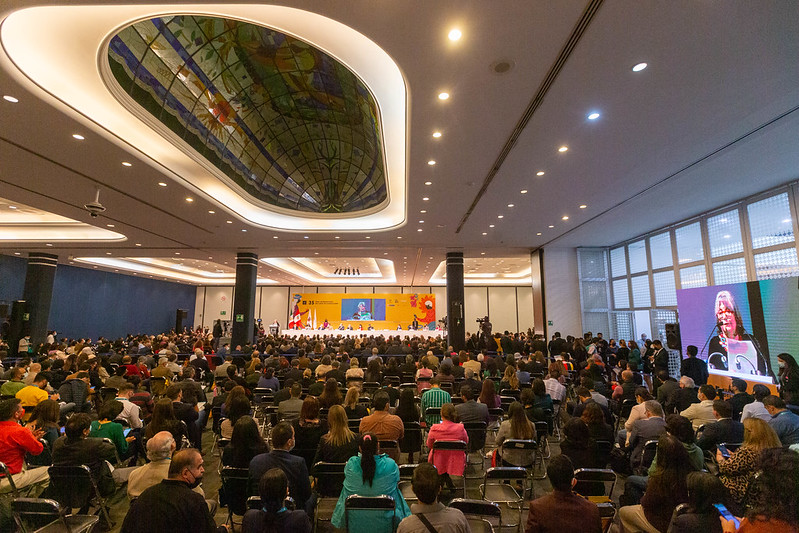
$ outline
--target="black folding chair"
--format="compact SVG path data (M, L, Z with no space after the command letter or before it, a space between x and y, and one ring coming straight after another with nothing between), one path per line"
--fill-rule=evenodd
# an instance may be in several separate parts
M468 444L467 465L471 464L476 465L478 464L482 466L484 457L487 435L487 426L486 422L481 421L479 422L467 422L463 423L469 439ZM479 458L479 462L469 462L469 454L473 454L477 453Z
M347 463L338 463L318 462L313 465L311 473L314 479L314 489L316 493L316 501L314 511L314 531L317 530L319 521L329 521L341 492L345 478L344 473L344 469ZM323 519L321 514L325 514Z
M93 502L96 504L108 525L114 525L107 512L105 499L101 494L88 466L84 465L50 466L48 470L50 483L46 494L66 508L67 512L71 512L71 509L76 508L85 513L89 510Z
M527 471L522 467L494 467L486 470L483 482L480 486L481 496L483 500L506 506L517 514L517 519L515 523L502 523L500 528L511 527L521 530L522 511L524 503L524 495L527 489ZM517 492L516 488L511 485L512 481L522 483L522 496Z
M574 491L586 497L605 497L609 501L614 489L617 478L615 472L611 469L580 468L574 471L574 476L577 480Z
M542 460L547 460L551 457L551 453L547 436L549 433L549 425L546 420L542 421L535 421L534 424L539 445L539 453Z
M220 469L221 487L224 497L220 497L220 505L228 507L228 517L225 523L230 523L232 528L235 529L234 515L243 516L248 509L247 504L249 493L249 470L245 468L223 467Z
M367 520L373 533L377 533L384 531L391 533L395 531L398 524L396 517L395 503L392 497L385 495L375 496L369 497L357 495L351 495L345 501L345 529L349 531L349 525L351 518L352 512L358 512L359 520L362 523Z
M638 474L645 475L655 458L657 449L658 440L653 439L646 442L643 448L641 458L641 462L637 470Z
M404 422L404 436L399 440L400 451L404 453L412 454L421 453L422 445L422 430L419 422Z
M437 453L444 452L463 452L463 461L464 475L460 476L462 479L462 486L464 497L466 496L466 478L465 473L467 457L467 443L460 440L438 440L433 443L431 450L430 462L435 465L435 458Z
M540 456L538 442L532 439L506 439L500 446L500 454L504 459L507 451L513 450L517 456L526 457L520 461L532 479L542 479L546 478L546 468L541 457L541 467L542 473L538 475L535 474L535 469L538 462L537 458Z
M450 502L449 507L462 511L469 523L472 533L493 533L494 529L499 529L501 526L501 508L497 503L481 500L457 498Z
M629 417L633 408L638 403L632 399L627 399L622 402L618 418L616 420L616 425L615 430L618 431L622 421L626 421Z
M602 532L607 533L614 522L617 510L613 502L601 502L596 504L599 509L602 526ZM680 505L686 505L685 503Z
M406 501L410 503L418 500L412 489L412 478L415 468L420 465L416 463L404 464L398 466L400 475L400 480L398 484L398 488Z
M610 458L610 454L613 448L613 443L609 441L599 440L595 442L596 464L602 466L603 468L608 465Z
M83 533L91 530L99 520L99 516L93 515L70 515L55 501L50 499L30 498L15 498L11 504L12 512L20 533L54 533L58 532L73 533Z

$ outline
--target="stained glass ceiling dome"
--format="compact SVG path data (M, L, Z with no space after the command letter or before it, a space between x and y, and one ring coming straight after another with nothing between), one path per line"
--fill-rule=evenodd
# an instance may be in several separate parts
M133 102L170 130L172 139L179 138L178 144L202 157L251 198L279 208L310 213L353 214L381 206L388 198L378 105L365 84L350 69L326 53L297 38L263 26L218 17L180 15L147 19L122 29L110 40L107 60L114 79Z

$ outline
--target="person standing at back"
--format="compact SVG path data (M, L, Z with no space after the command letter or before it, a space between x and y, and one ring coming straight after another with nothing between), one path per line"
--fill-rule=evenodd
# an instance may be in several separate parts
M680 376L688 376L692 378L697 386L706 385L708 377L707 363L704 361L696 357L698 352L697 347L693 345L689 345L686 349L688 356L681 362Z

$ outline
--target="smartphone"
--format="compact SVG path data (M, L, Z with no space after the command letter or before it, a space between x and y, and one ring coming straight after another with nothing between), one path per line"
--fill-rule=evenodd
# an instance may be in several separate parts
M65 427L61 427L60 430L60 434L63 435L65 434Z
M729 450L723 445L718 445L717 448L723 457L728 459L731 455Z
M737 530L740 526L740 521L734 516L730 512L723 504L712 504L717 509L721 516L728 520L733 522Z
M126 428L123 430L123 434L126 438L128 436L131 430L131 428Z

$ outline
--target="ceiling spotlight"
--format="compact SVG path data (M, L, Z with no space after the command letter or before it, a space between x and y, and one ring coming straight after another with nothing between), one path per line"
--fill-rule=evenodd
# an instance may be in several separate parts
M421 228L419 228L418 227L417 232L421 232L424 230Z
M485 236L488 234L485 232L483 232L482 235Z
M181 253L179 252L175 252L174 255L181 255Z
M72 137L77 140L84 140L85 138L85 137L79 134L73 134Z
M402 236L397 236L397 239L402 239Z
M562 153L562 152L566 152L568 149L568 147L566 146L562 146L557 150Z
M240 231L244 232L247 232L247 229L243 229Z
M278 239L279 237L275 235L274 237L273 235L273 239Z
M226 222L227 224L231 224L234 222L231 220L227 220Z
M519 192L522 194L526 194L529 192L525 189L524 189Z
M112 253L110 252L106 252L106 255L112 255Z
M121 164L126 167L130 167L133 165L129 162L125 161L124 160Z
M590 114L589 114L587 118L590 120L595 120L600 117L600 114L598 112L594 112Z
M365 239L371 239L371 237L370 236L366 236Z
M185 201L190 203L194 201L195 200L191 197L187 197L186 196Z
M107 227L112 228L116 227L115 226L114 224L107 224Z
M485 255L486 252L481 252L481 255Z
M508 204L507 207L512 208L516 205L514 204L510 203L512 204Z
M209 210L208 213L211 214L215 214L215 211L213 210Z
M340 236L336 236L333 238L337 239L340 239Z
M158 182L158 185L162 187L166 187L167 185L167 183L163 182Z
M14 252L14 255L18 256L22 254L19 252Z
M448 38L452 41L458 41L462 36L462 32L458 29L452 29L448 34Z
M541 236L542 234L541 232L537 232L536 234L537 236Z
M436 161L434 160L429 160L427 164L431 166L435 165L436 163Z
M543 171L539 171L535 174L538 176L542 176L546 173Z
M11 103L18 103L19 100L16 98L12 96L8 95L5 95L3 96L4 100L5 100Z
M439 131L436 131L431 135L435 138L440 138L442 135L443 134Z
M10 209L14 210L17 209L17 206L10 205L9 208Z
M305 239L309 239L309 236L305 235L307 236L302 237Z
M504 215L498 215L497 218L500 219L504 218Z
M563 215L562 220L564 220L564 221L569 219L569 217L568 216L564 216Z
M423 183L428 186L432 185L432 182L430 181L426 181L428 182Z
M446 100L450 97L449 93L445 92L441 92L440 94L439 92L438 98L441 100Z
M549 225L548 228L554 228L554 225Z
M424 223L424 220L419 220L419 223Z
M422 214L424 214L428 211L424 210L420 210L421 215Z
M493 224L491 224L490 223L489 228L493 228L496 226Z
M632 70L634 72L638 72L642 71L648 67L647 63L643 62L633 65Z
M587 208L587 205L586 204L582 204L578 207L581 209L583 209Z
M140 243L135 243L135 246L140 247L143 245Z
M429 201L429 197L423 197L422 200L425 201Z

